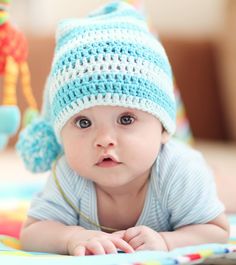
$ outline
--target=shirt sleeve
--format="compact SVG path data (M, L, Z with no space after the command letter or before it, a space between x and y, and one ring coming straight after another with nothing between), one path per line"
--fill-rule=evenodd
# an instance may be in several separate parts
M174 162L169 172L164 190L162 197L166 208L169 212L169 221L173 230L186 225L195 224L206 223L214 219L224 211L224 207L218 198L213 174L200 153L192 150L184 155L178 157Z
M74 225L78 224L78 216L74 209L66 202L58 188L56 184L53 175L52 171L45 185L43 190L34 196L32 200L31 205L28 212L28 216L41 220L52 220L60 222L67 225ZM74 190L78 183L79 177L74 174L71 170L67 169L65 159L61 158L57 163L56 170L56 175L61 187L66 195L76 207L79 207L79 200Z

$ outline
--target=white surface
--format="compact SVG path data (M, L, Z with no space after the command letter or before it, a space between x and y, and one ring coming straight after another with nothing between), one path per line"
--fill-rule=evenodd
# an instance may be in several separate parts
M232 238L236 238L236 225L231 225L230 228L230 237Z
M35 174L31 173L24 167L23 163L20 159L16 153L16 151L12 148L13 149L8 149L1 151L0 152L0 169L1 167L0 174L0 184L6 182L14 181L15 182L32 181L44 178L48 175L48 173L40 174L42 173Z
M228 1L223 0L174 0L135 0L138 1L143 2L149 17L158 28L161 33L189 36L206 36L204 37L214 36L222 30L222 26L224 22L225 7ZM22 0L20 1L12 1L11 10L12 18L21 28L30 32L41 34L47 34L54 33L57 22L63 18L72 17L79 17L87 15L90 11L112 0L88 0L84 1L80 0L75 1L71 0L42 0L38 1L30 0ZM42 17L42 13L45 15Z
M195 146L194 147L202 152L203 154L210 164L224 170L224 172L230 174L234 173L233 174L236 179L236 142L224 142L204 141L196 140Z

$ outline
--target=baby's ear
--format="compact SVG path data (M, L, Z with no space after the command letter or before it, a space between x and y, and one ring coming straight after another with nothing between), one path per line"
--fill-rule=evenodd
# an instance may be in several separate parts
M161 140L162 144L163 144L167 143L170 138L170 137L169 133L165 130L163 130L162 133Z

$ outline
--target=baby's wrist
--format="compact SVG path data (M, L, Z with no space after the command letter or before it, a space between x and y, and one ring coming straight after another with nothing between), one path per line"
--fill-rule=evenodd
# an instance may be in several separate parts
M72 246L73 244L73 237L79 232L85 230L83 227L77 226L66 226L64 232L62 236L63 238L65 253L67 254L71 254L71 252L74 247Z
M168 242L166 237L165 232L160 232L158 233L161 238L163 242L163 244L165 247L166 248L162 250L167 251L169 251L170 250Z

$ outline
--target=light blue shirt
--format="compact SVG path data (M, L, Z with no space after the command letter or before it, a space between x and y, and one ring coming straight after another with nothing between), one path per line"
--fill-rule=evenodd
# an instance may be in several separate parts
M157 231L171 231L183 226L193 224L206 223L212 220L224 211L224 206L218 199L213 175L210 169L205 162L201 154L187 146L174 140L170 140L167 144L163 145L157 158L152 168L143 210L137 221L136 225L145 225ZM53 220L58 221L67 225L79 225L87 229L98 230L100 229L93 225L77 214L75 210L69 206L62 196L51 173L43 191L37 194L33 200L28 215L39 220ZM57 178L64 192L69 199L81 212L87 216L94 222L99 224L97 209L97 202L95 186L93 182L82 177L69 168L64 155L58 161L56 167L56 172Z

